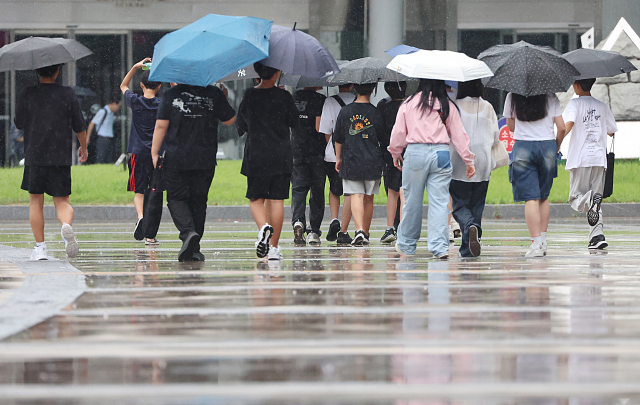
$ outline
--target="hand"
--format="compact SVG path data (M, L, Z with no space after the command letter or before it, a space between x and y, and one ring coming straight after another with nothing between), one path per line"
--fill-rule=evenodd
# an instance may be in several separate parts
M219 82L218 86L223 92L226 98L228 98L228 90L224 84L220 83Z
M79 162L82 163L86 162L88 158L88 154L86 150L81 145L78 149Z
M141 61L135 64L133 67L137 69L141 69L145 63L150 62L152 62L152 58L147 58L149 57L145 58Z
M335 168L336 172L340 173L340 169L342 161L341 159L337 159L336 162Z
M152 154L152 159L154 168L157 168L158 158L159 160L159 155L155 154Z
M402 171L403 162L403 158L401 155L396 158L393 159L394 165L397 168L401 171Z
M469 180L475 173L475 166L472 164L466 166L466 173Z

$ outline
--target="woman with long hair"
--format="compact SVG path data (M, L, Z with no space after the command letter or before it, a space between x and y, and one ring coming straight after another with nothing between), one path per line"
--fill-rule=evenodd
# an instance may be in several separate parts
M474 156L469 149L469 138L464 129L457 108L447 95L445 82L441 80L421 79L417 92L403 103L399 110L392 133L388 149L394 160L394 165L402 171L402 185L405 195L403 214L399 227L396 248L401 254L414 255L421 231L424 191L426 186L429 200L428 219L428 249L436 258L447 259L449 250L448 219L449 184L451 180L452 170L449 148L451 142L465 164L467 177L471 177L475 174ZM404 159L401 152L406 148Z
M559 101L555 95L537 95L528 97L509 92L506 98L503 116L507 117L507 124L510 130L514 132L515 141L512 151L512 161L509 166L509 178L512 185L513 195L515 202L525 202L525 219L533 242L524 257L541 257L546 255L547 249L546 235L550 216L550 204L548 198L553 184L553 180L557 175L557 150L556 135L554 131L554 123L557 128L558 137L564 136L565 128Z

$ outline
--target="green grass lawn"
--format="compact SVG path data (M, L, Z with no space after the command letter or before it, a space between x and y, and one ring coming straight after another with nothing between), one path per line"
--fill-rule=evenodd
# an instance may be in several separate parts
M127 205L132 204L134 194L126 191L128 173L121 168L108 165L72 166L72 203L76 205ZM246 190L246 178L240 174L241 161L220 161L209 194L209 205L244 205L248 203L244 197ZM640 188L637 183L640 176L640 162L636 160L616 161L614 194L607 202L640 202ZM20 205L28 203L28 193L20 189L23 168L12 169L0 169L0 205ZM508 181L508 171L506 166L493 172L487 198L488 204L502 204L513 203L511 187ZM555 180L550 199L552 203L563 203L567 201L569 189L569 175L562 164L559 168L559 177ZM386 196L381 189L381 194L375 197L375 204L386 204ZM46 196L46 204L52 204L51 198ZM328 185L325 190L328 194Z

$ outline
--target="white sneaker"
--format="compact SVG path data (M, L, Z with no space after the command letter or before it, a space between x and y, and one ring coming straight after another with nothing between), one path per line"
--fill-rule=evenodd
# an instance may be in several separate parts
M256 254L258 258L264 258L268 256L269 248L269 243L272 235L274 231L273 227L266 223L260 230L258 234L258 239L255 243L256 250Z
M310 245L317 246L321 244L320 236L316 233L314 232L310 232L307 236L307 243Z
M48 260L47 253L47 248L45 247L40 247L36 246L32 252L30 260L35 261L44 260Z
M526 254L525 253L525 258L528 258L543 257L544 255L543 245L537 245L532 244Z
M269 248L268 256L268 260L283 260L283 256L279 247L275 247L271 246Z
M78 244L75 238L73 230L70 224L64 223L61 228L61 235L64 241L65 245L65 249L68 257L73 258L77 257L79 250Z

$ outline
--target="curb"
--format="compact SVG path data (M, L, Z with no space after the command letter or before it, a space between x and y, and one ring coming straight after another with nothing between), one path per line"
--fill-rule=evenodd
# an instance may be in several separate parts
M134 206L74 206L75 212L74 220L87 222L124 221L136 222L136 212ZM212 220L252 220L249 206L208 206L207 211L207 219ZM486 205L483 217L489 219L524 219L524 204L509 204L499 205ZM602 206L606 217L619 218L640 218L640 203L607 203ZM27 221L29 217L29 206L0 206L0 219L4 221ZM583 214L575 212L568 204L551 204L551 218L572 218L585 216ZM46 220L53 220L57 218L54 206L44 206L44 216ZM374 209L374 218L386 218L386 206L376 205ZM163 220L170 220L169 209L165 206L163 210ZM285 223L291 216L291 209L287 206L285 210ZM328 205L325 209L325 219L330 219L330 213ZM428 205L424 205L423 218L427 218Z

